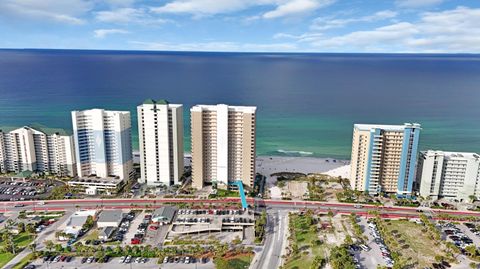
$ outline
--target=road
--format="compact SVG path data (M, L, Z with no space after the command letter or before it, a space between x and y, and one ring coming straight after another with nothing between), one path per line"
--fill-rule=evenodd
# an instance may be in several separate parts
M57 211L83 209L117 209L142 208L148 206L149 208L160 207L162 203L196 203L200 204L213 203L217 203L221 205L227 202L240 202L238 198L227 198L219 200L181 199L78 199L60 200L38 201L0 202L0 212L16 212L24 210L29 210L42 211L46 210L51 211ZM340 203L333 203L306 201L263 200L261 203L268 208L280 210L303 209L311 208L321 211L333 211L336 213L341 213L348 214L353 212L362 215L367 215L370 211L375 210L388 217L418 217L419 213L416 212L416 208L406 207L387 207L371 205L364 205L360 208L356 208L354 204ZM480 212L475 212L448 210L431 210L434 214L445 213L456 215L475 216L480 217ZM253 199L249 199L249 203L253 203ZM23 207L15 207L15 205L23 205Z
M265 229L265 233L264 248L258 253L250 267L250 269L274 268L278 268L281 264L281 256L282 250L286 247L285 244L286 238L285 233L288 227L287 218L288 212L283 210L269 210L267 213L267 221Z
M266 200L260 201L256 198L255 202L258 207L259 204L266 207L268 213L267 224L267 231L263 250L259 253L260 257L255 259L252 268L278 268L281 262L282 250L286 247L285 242L286 232L288 225L286 216L290 210L314 209L319 212L325 212L332 211L335 213L346 214L355 213L361 216L368 216L372 210L378 211L382 217L397 218L409 218L418 217L419 214L416 208L406 207L388 207L369 205L364 205L359 207L354 204L334 203L303 201ZM168 199L87 199L77 200L73 199L65 200L32 201L10 202L0 202L0 212L8 213L14 213L24 210L47 211L65 211L72 212L79 209L120 209L147 208L161 207L163 203L218 203L220 207L227 202L240 202L239 198L227 198L220 200ZM431 210L434 214L445 213L456 215L476 216L480 218L480 212L471 212L447 210ZM25 256L29 251L25 252L18 256ZM253 204L253 199L249 199L249 204Z

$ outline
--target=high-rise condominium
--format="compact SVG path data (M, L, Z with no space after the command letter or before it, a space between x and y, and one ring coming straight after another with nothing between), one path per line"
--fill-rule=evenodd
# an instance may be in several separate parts
M30 127L27 126L7 132L0 131L0 173L13 172L30 171L48 173L54 174L60 176L68 176L72 177L76 176L75 157L74 152L73 139L71 135L67 134L62 130L57 130L40 127Z
M137 107L139 137L140 159L141 177L138 181L152 185L164 184L168 186L179 183L184 171L184 164L183 159L184 155L183 148L183 106L179 104L170 104L164 100L157 100L147 99L143 104Z
M419 136L421 128L419 124L411 124L407 123L403 125L379 125L355 124L353 133L351 163L351 185L354 190L367 191L371 194L376 194L380 192L403 194L407 195L411 194L415 175L415 169L418 147Z
M469 201L471 195L478 197L480 196L480 156L475 153L449 152L436 151L429 150L420 153L417 172L417 187L421 196L437 199L442 197L461 200L465 201Z
M253 187L255 172L255 123L256 107L234 106L220 104L218 105L198 105L191 108L192 169L192 180L194 188L201 188L206 184L216 183L221 188L225 188L233 181L241 180L245 186Z
M109 111L101 109L93 109L81 111L72 111L72 120L77 160L77 170L79 177L97 176L98 177L115 177L121 180L130 179L133 175L131 135L131 125L130 112L124 111Z

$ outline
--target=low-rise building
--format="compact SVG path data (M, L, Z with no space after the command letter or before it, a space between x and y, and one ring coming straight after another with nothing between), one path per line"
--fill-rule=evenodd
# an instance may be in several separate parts
M88 195L96 195L98 194L113 195L117 194L120 189L124 186L125 182L114 177L99 178L95 177L86 177L84 178L78 178L68 181L68 185L77 189L83 192Z
M110 227L111 226L107 227L103 227L99 232L98 238L99 240L106 241L112 236L116 229L115 227Z
M122 221L124 217L124 213L120 210L103 210L99 215L97 221L97 228L114 227L118 227Z
M449 152L428 150L421 152L418 163L416 183L420 196L436 199L441 198L446 198L455 199L463 201L468 201L472 195L480 199L480 155L475 153L453 152Z
M95 218L96 214L96 210L81 210L83 211L78 211L73 214L67 222L66 229L65 227L64 232L66 235L70 235L75 238L76 238L86 222L87 222L88 217L92 217ZM64 238L65 241L68 238ZM62 238L59 239L62 240Z
M175 207L168 206L164 206L155 210L152 215L152 222L154 222L164 224L168 224L172 223L174 217L177 210Z

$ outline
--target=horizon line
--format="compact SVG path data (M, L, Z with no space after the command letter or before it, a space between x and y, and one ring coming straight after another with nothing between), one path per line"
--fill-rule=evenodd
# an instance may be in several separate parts
M88 51L121 52L138 52L161 53L207 53L230 54L340 54L377 55L453 55L451 56L460 55L467 55L480 56L480 52L326 52L304 51L297 51L299 52L291 51L220 51L198 50L159 50L125 49L93 49L71 48L1 48L0 46L0 51L5 51L9 50L14 51L74 51Z

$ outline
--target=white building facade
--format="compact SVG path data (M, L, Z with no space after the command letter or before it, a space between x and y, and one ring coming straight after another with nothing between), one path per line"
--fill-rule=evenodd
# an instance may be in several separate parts
M15 172L30 171L54 174L58 176L68 176L72 177L76 176L76 170L73 137L65 132L53 132L52 129L26 126L7 132L0 131L0 172L4 173L9 172Z
M256 122L256 107L250 106L231 106L220 104L218 105L198 105L191 108L192 168L192 185L196 188L201 188L206 184L216 183L221 187L225 188L234 181L241 180L243 184L249 187L253 187L255 174Z
M480 155L474 153L452 152L435 151L429 150L420 153L417 172L417 186L420 196L425 197L429 197L434 199L443 198L456 199L469 202L471 194L480 199Z
M179 183L184 171L183 119L183 106L179 104L170 104L164 100L158 100L146 99L143 104L137 107L139 137L140 163L141 176L139 182L151 185L163 185L170 186Z
M132 144L131 137L131 123L130 112L126 111L109 111L101 109L92 109L81 111L72 111L72 121L77 161L77 171L79 177L87 177L91 176L104 177L115 177L121 180L133 178Z

